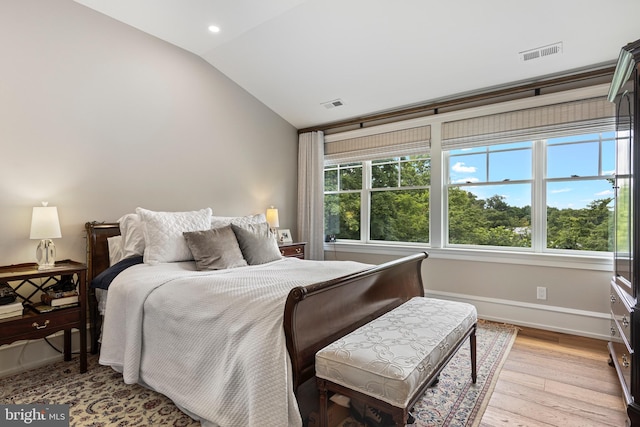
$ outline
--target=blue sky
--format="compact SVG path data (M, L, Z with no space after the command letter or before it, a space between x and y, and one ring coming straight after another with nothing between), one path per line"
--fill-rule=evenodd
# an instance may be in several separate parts
M547 141L547 157L546 178L559 180L547 182L547 204L561 209L568 208L582 209L595 200L614 196L611 184L605 180L580 180L575 178L600 176L604 178L612 176L615 166L614 132L603 134L603 140L599 141L598 134L556 138ZM449 164L450 183L478 183L526 180L532 179L532 142L495 145L489 148L483 147L452 151ZM531 184L493 184L468 187L464 187L483 199L498 194L504 196L507 203L513 206L525 206L531 204Z

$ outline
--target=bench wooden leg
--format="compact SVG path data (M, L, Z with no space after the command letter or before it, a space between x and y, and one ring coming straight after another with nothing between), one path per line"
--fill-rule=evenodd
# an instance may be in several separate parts
M326 381L320 378L316 378L317 382L317 387L319 391L319 427L327 427L328 423L328 405Z
M472 381L475 385L477 379L476 362L476 330L477 326L475 324L472 331L470 335L470 349L471 361L472 377Z

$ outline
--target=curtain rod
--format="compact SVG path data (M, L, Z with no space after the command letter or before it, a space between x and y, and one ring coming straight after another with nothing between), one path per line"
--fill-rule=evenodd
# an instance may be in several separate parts
M549 79L476 94L422 104L396 110L383 112L307 128L299 129L298 134L314 131L324 131L351 126L358 126L362 128L365 124L382 120L388 120L396 118L399 122L405 116L431 112L436 115L439 109L463 105L483 101L487 101L485 105L500 102L500 100L491 101L491 99L512 95L529 91L534 91L530 96L539 96L542 89L564 84L568 84L591 79L613 75L615 68L612 66Z

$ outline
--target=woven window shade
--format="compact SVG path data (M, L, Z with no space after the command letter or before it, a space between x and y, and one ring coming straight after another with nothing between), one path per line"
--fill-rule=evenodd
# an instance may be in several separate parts
M428 153L430 149L431 126L418 127L348 139L325 143L325 164L347 163L368 160L422 154Z
M604 97L589 99L503 113L444 123L442 129L442 149L449 150L494 144L525 141L613 130L615 126L615 106Z

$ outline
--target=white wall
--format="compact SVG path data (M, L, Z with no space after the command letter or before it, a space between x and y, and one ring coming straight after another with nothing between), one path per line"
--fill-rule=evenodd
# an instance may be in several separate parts
M211 207L216 215L241 215L262 212L271 204L278 206L281 226L296 231L297 130L197 56L141 32L69 0L1 0L0 5L0 251L0 265L35 261L36 241L28 240L32 208L44 200L58 207L63 237L55 240L59 259L85 260L84 223L91 220L112 221L140 206L155 210L188 210ZM24 342L0 348L0 374L30 367L56 356L39 340L24 346Z
M467 302L476 306L480 318L501 322L606 340L610 337L610 320L609 283L613 273L601 268L592 269L576 266L529 265L522 263L447 258L436 250L422 249L396 251L398 255L383 255L347 250L326 246L325 259L351 260L374 264L380 264L422 250L431 254L422 264L422 272L425 294L432 297ZM537 300L536 289L539 285L547 288L547 300Z
M280 225L295 230L297 135L294 128L199 57L100 14L70 0L3 0L0 4L0 140L2 156L0 171L0 264L33 262L37 242L28 240L32 207L44 200L58 207L63 237L55 241L59 258L84 259L83 224L89 220L112 221L140 206L156 210L189 210L209 206L220 216L263 212L272 203L280 208Z

